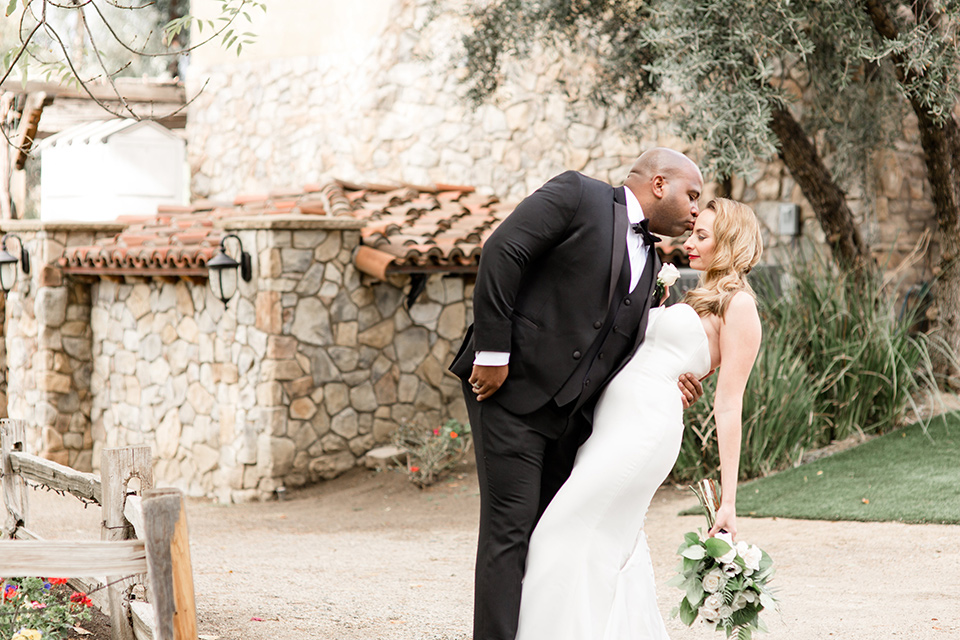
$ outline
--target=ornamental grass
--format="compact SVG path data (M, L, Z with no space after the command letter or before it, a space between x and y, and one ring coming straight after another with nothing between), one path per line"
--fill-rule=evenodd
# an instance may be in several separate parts
M784 293L760 296L759 307L764 334L760 351L744 395L740 477L755 478L799 463L805 452L851 436L883 433L898 426L920 393L938 393L930 357L932 350L946 348L925 334L913 331L917 311L897 304L895 286L872 276L855 277L836 273L823 259L794 258L785 279ZM717 473L719 459L712 408L717 376L713 375L704 382L704 399L685 412L685 430L680 454L672 474L674 481L684 483Z

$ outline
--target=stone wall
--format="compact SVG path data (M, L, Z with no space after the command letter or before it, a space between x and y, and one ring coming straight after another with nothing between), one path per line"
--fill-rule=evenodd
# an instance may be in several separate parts
M64 277L56 264L67 246L87 245L116 233L124 225L21 222L4 222L1 231L17 234L31 255L32 269L29 275L18 272L18 282L6 296L4 308L4 356L2 363L6 378L7 412L9 417L27 420L30 451L41 452L54 461L88 472L93 466L93 442L90 418L93 399L90 387L92 364L92 333L89 326L90 304L89 284ZM19 249L14 240L9 247Z
M641 139L624 137L626 119L595 107L572 107L564 98L547 92L559 76L567 80L567 92L586 91L587 81L579 61L546 55L517 70L518 77L504 88L502 100L473 110L464 103L465 91L448 65L449 52L435 46L450 42L450 20L442 20L423 33L415 29L423 24L432 0L396 0L378 48L369 54L334 54L227 63L207 66L191 65L187 92L192 96L208 83L189 108L187 134L194 193L199 196L230 197L337 178L356 181L467 184L506 200L518 199L564 169L581 170L594 177L620 182L641 150L657 144L681 146L669 121L650 112L636 115L648 125Z
M193 494L233 501L270 498L279 487L294 487L336 476L356 465L370 449L387 442L400 423L434 426L451 417L466 421L458 380L444 370L466 329L471 289L461 277L430 276L422 295L407 309L405 292L408 276L384 283L359 274L352 261L362 223L352 218L317 216L265 216L224 221L224 233L236 233L252 257L253 275L226 307L213 297L206 282L170 277L64 276L56 264L67 246L90 245L97 235L89 230L55 230L53 225L34 224L34 231L20 231L39 271L20 282L6 300L5 336L11 417L25 419L30 427L30 450L82 470L97 470L102 448L146 443L153 448L156 482Z
M636 156L656 144L697 154L677 136L668 109L658 106L626 118L600 108L572 106L557 90L556 79L563 78L563 91L575 98L590 88L589 64L547 52L506 71L504 85L496 99L475 110L466 105L457 70L451 71L449 44L457 18L451 14L424 28L430 0L396 0L378 47L370 54L319 55L191 66L187 84L191 96L208 80L206 90L190 105L187 134L194 193L199 196L230 197L243 192L261 192L334 178L357 181L470 184L505 201L516 201L562 170L574 169L615 184L621 183ZM875 176L864 193L855 188L847 195L863 231L882 265L896 266L934 222L915 118L904 120L902 142L874 159ZM823 235L809 205L780 161L760 165L749 181L735 180L733 196L753 206L768 228L768 248L794 244L794 237L776 234L779 203L796 203L800 208L803 236L820 246ZM912 280L930 279L935 250L909 274ZM640 135L626 136L627 124L640 124ZM716 187L708 184L704 204ZM802 96L799 77L792 84Z

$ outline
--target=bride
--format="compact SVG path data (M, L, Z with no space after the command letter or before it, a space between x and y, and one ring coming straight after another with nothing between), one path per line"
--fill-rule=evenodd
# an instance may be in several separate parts
M688 370L702 377L719 367L714 409L720 454L722 501L711 536L723 529L736 537L735 501L739 466L742 395L760 346L761 328L754 295L745 277L761 256L762 238L754 212L739 202L719 198L710 202L697 218L692 234L684 244L692 267L702 272L698 287L688 292L681 303L651 310L646 336L639 350L606 387L595 410L593 434L580 449L571 475L547 508L532 535L523 583L517 640L632 640L667 639L666 629L657 607L653 570L642 525L651 500L677 460L682 435L682 402L676 379Z

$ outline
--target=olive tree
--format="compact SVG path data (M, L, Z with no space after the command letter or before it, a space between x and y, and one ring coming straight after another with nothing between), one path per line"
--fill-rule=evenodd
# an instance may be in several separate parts
M499 88L506 60L528 56L533 47L556 47L589 56L597 64L593 101L633 111L654 100L668 100L677 107L671 112L684 135L702 145L706 168L721 178L750 172L755 162L779 156L813 208L838 267L857 274L876 268L846 196L852 186L867 177L871 152L891 145L900 132L903 113L909 108L917 115L936 215L940 256L931 315L937 319L939 334L960 354L960 138L958 132L960 49L960 0L566 0L491 0L470 12L469 31L462 37L467 80L473 100L484 100ZM945 373L951 365L946 355L938 368Z

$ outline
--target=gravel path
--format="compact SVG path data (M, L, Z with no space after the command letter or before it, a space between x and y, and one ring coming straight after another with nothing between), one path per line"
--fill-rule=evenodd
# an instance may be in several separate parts
M285 502L223 506L200 500L189 500L188 515L201 640L469 640L472 605L472 572L478 505L475 471L466 465L458 475L420 492L397 473L356 470L343 477L291 495ZM931 639L960 638L960 526L832 522L742 518L740 538L760 545L772 555L778 572L775 580L782 602L782 615L769 616L770 638L868 640L892 638ZM646 522L658 583L662 584L673 575L676 549L684 532L701 527L703 518L676 514L696 502L690 493L663 486L657 495ZM97 538L99 509L84 509L76 500L36 492L32 494L32 527L47 537ZM674 640L723 638L699 624L688 630L676 620L666 621ZM661 585L658 599L665 614L679 601L681 591Z

